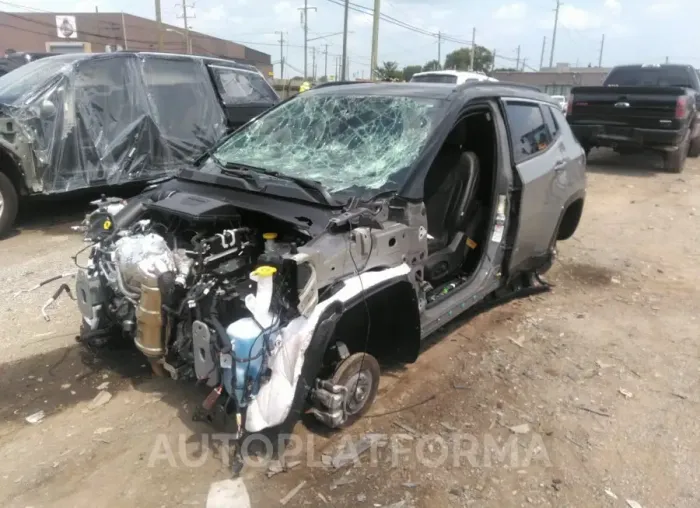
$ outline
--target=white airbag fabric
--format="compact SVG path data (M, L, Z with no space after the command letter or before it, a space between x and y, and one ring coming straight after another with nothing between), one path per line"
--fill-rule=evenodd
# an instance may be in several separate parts
M317 305L308 318L301 316L290 322L280 333L280 346L272 352L268 364L272 372L269 382L260 388L257 396L248 406L245 426L247 432L255 432L281 424L286 418L290 410L303 365L305 353L310 343L321 315L330 304L336 301L344 302L361 293L363 288L366 290L384 281L410 273L410 268L406 263L396 267L380 271L368 272L346 280L343 288L331 298Z

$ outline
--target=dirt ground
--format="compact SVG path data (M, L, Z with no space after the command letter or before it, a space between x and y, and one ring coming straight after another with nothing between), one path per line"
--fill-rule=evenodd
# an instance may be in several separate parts
M682 175L665 174L654 159L593 153L589 168L589 189L583 219L574 238L559 245L559 259L547 276L554 290L461 319L459 324L431 339L416 364L387 371L371 414L344 432L328 433L313 425L298 424L295 434L305 449L294 457L303 464L268 479L265 468L249 464L242 473L253 507L281 506L280 499L302 484L285 506L499 507L700 507L700 355L697 335L700 295L696 282L700 277L700 160L690 159ZM72 255L84 245L68 227L80 217L73 209L43 219L28 212L20 234L0 242L0 503L8 507L205 506L210 483L230 477L207 424L191 421L192 408L201 400L201 392L186 384L152 377L141 356L129 349L96 355L75 345L79 317L74 304L65 295L49 311L52 321L42 319L40 309L60 283L56 282L31 293L16 293L50 276L73 270ZM346 440L357 440L369 433L385 434L381 443L362 455L359 462L336 469L323 467L324 457ZM101 407L89 408L100 386L113 397ZM24 418L42 409L45 419L33 425Z

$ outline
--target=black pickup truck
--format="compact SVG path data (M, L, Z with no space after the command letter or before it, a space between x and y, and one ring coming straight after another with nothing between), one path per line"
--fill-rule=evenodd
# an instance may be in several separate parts
M568 104L567 119L573 131L586 152L595 147L611 147L619 153L630 153L647 150L663 154L665 170L673 172L682 172L687 156L696 157L700 155L700 75L691 65L626 65L613 68L604 81L603 86L591 87L573 87Z

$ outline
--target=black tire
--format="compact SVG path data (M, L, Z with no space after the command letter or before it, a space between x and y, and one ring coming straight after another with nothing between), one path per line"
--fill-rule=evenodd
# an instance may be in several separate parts
M331 380L333 384L347 386L349 403L346 402L347 418L339 427L344 428L350 427L366 413L374 401L378 390L380 377L380 367L378 361L372 356L366 353L355 353L343 360L338 366ZM363 375L358 384L357 375Z
M18 211L18 193L10 179L4 174L0 172L0 239L9 232L13 225Z
M666 153L664 155L664 168L667 172L674 173L680 173L683 171L688 153L690 141L687 138L674 152Z
M697 137L691 140L688 152L688 156L694 158L700 156L700 136Z

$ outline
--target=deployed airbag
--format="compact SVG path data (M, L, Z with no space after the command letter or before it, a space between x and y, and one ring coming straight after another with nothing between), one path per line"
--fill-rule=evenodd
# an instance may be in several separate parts
M301 316L290 322L280 333L276 349L272 351L268 364L272 372L269 382L261 387L256 398L248 406L245 426L247 432L257 432L283 423L290 411L303 366L305 354L310 344L320 317L329 305L337 301L345 302L366 290L384 281L410 273L410 268L406 263L389 269L364 273L346 280L344 287L332 297L317 305L308 318Z

